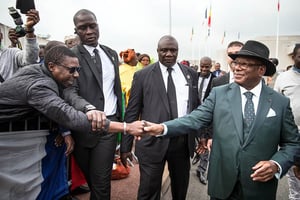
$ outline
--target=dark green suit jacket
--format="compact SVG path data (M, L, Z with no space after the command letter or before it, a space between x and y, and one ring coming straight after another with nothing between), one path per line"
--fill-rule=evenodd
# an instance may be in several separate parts
M177 135L192 132L208 125L213 120L213 144L210 159L210 164L208 174L208 194L213 197L223 199L228 197L231 193L238 178L241 182L245 199L276 199L277 180L276 178L264 183L252 181L250 176L253 172L252 167L260 161L267 160L273 160L280 164L283 176L292 165L295 152L299 147L300 142L297 127L294 122L293 114L289 105L289 99L274 91L263 84L261 92L255 121L247 139L243 142L243 121L240 88L236 83L213 88L210 95L203 104L196 109L190 114L181 118L171 121L165 123L168 129L167 136Z

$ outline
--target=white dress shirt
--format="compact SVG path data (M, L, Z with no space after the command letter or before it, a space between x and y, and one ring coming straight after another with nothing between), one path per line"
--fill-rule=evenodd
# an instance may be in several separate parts
M98 44L96 48L98 50L100 57L102 65L102 70L103 88L103 92L105 101L104 106L104 111L107 116L113 115L116 114L117 106L117 97L114 92L114 88L115 72L113 64L109 58L106 54L100 47ZM95 55L94 51L95 47L84 45L83 45L88 52L89 52L91 56L95 56Z
M188 110L187 111L188 103L189 91L189 87L187 81L178 64L177 63L171 67L173 68L172 72L172 77L175 87L176 92L177 104L178 117L180 117L186 115ZM163 79L166 91L167 91L167 87L168 75L167 67L163 65L163 64L159 62L160 67L162 74Z

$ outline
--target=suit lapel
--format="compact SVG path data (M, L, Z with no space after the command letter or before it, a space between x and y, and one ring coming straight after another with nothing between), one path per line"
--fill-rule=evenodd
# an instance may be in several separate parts
M261 127L265 120L272 103L272 99L271 97L274 91L270 89L266 88L268 87L264 85L266 84L262 84L262 90L260 96L259 102L255 119L253 123L253 125L249 133L249 135L244 145L245 146L250 143L253 139L255 135L256 132L257 134L260 127Z
M241 145L243 142L243 120L241 120L242 116L242 106L241 99L240 90L239 86L235 83L233 83L229 85L229 90L227 93L227 101L229 102L230 106L230 111L231 109L233 119L238 135Z
M153 80L155 85L156 85L159 92L158 92L166 109L167 109L169 116L170 114L170 109L167 96L165 83L164 83L161 70L160 69L159 63L157 62L154 67L153 70Z
M96 67L93 60L92 60L91 56L87 50L81 45L79 45L79 50L81 54L84 59L88 64L88 66L96 79L98 84L101 89L102 92L103 88L102 81L101 81L98 69L96 69Z

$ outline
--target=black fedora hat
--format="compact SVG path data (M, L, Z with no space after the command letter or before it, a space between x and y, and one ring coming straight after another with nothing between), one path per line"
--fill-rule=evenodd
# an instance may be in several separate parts
M274 64L269 60L269 50L267 46L257 41L250 40L245 43L245 44L238 53L228 55L233 59L235 59L240 56L251 57L256 58L263 62L266 66L266 71L264 75L267 76L271 76L276 72L276 68Z

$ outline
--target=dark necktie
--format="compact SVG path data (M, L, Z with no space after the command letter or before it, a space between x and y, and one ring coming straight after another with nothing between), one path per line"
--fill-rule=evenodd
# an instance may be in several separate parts
M171 119L177 118L178 115L177 106L176 92L174 83L172 77L172 72L173 68L169 67L167 69L169 75L168 76L167 91L167 95L169 103L171 115Z
M200 83L198 95L199 99L199 100L202 104L202 95L203 91L202 93L203 89L204 82L206 78L207 77L202 77L201 83Z
M252 99L253 95L253 93L251 92L245 92L244 95L245 95L247 99L244 110L244 117L245 123L250 130L250 128L253 122L255 117L254 106Z
M96 67L100 74L99 76L102 84L103 84L103 80L102 75L103 77L102 72L102 64L98 50L95 48L94 51L95 56L93 58L94 63Z

